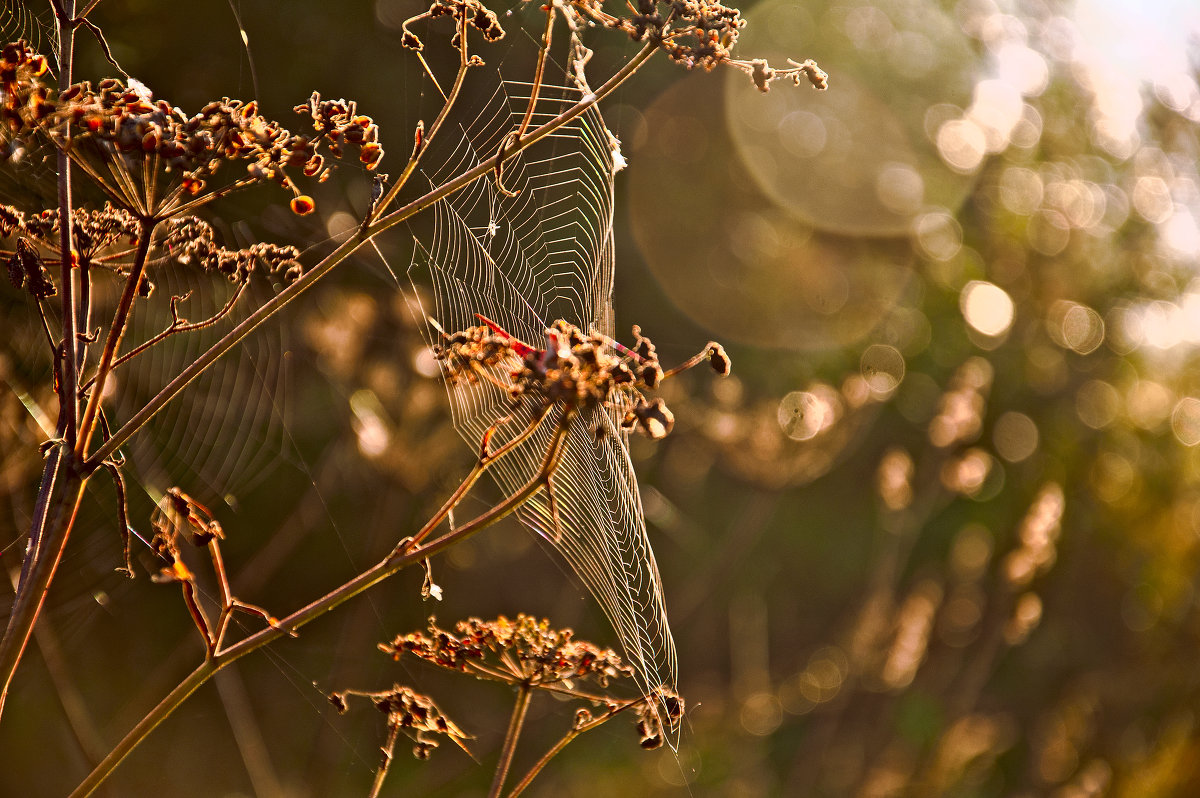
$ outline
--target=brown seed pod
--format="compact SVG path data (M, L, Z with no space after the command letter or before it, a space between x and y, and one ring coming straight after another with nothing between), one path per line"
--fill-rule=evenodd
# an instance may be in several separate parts
M315 202L309 195L298 195L291 200L290 205L292 211L298 215L307 215L311 213L315 210Z

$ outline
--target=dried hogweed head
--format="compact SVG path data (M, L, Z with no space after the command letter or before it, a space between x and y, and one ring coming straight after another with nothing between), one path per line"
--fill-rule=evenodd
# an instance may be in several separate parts
M33 298L42 299L54 296L57 292L52 276L45 267L36 249L25 238L19 238L13 255L8 259L7 266L10 280L16 289L25 288Z
M259 266L264 267L268 274L281 277L285 282L293 282L303 271L298 259L299 251L295 246L258 242L239 250L226 249L216 243L211 225L195 216L173 217L166 225L167 232L162 245L172 259L182 265L195 266L205 271L220 273L234 284L244 283Z
M54 108L51 98L51 90L42 83L41 78L47 74L48 66L46 58L32 50L24 40L4 45L0 53L0 162L20 156L25 140L35 126L52 113Z
M648 399L643 392L655 389L666 378L706 360L722 376L730 372L730 361L721 345L711 341L700 354L680 366L664 372L653 343L634 326L635 345L629 349L599 333L586 333L570 323L558 319L546 332L546 348L539 351L513 337L482 317L484 324L450 335L435 350L435 356L443 363L447 380L474 383L484 378L508 391L517 405L526 397L536 397L538 401L581 410L604 404L624 411L623 427L637 430L655 439L668 435L675 419L661 398Z
M465 740L471 737L449 720L430 698L401 685L394 685L391 690L376 692L364 692L349 690L335 692L329 695L329 700L341 714L348 710L348 698L355 696L369 699L378 710L386 715L389 731L404 733L413 741L413 756L421 760L428 759L433 749L438 747L437 735L445 736L466 752Z
M690 69L699 67L708 71L724 64L745 72L761 91L767 91L771 82L781 78L791 80L798 85L806 81L819 91L827 88L827 76L811 59L801 63L789 60L790 67L781 69L772 68L765 59L740 60L733 57L733 51L745 22L737 8L726 6L716 0L637 0L627 5L629 15L619 16L604 10L603 0L570 0L569 9L574 13L603 26L623 31L636 41L648 41L667 54L670 59Z
M137 81L104 80L94 87L90 82L75 83L57 95L40 82L46 61L21 42L6 46L0 56L0 81L5 89L1 112L6 130L2 154L10 155L22 140L42 134L81 161L117 203L141 214L166 215L173 208L203 193L226 162L246 162L245 172L230 179L236 185L273 181L304 198L294 181L300 177L324 179L328 176L327 156L336 159L355 151L364 168L375 170L383 156L377 125L347 100L322 100L318 93L294 110L311 117L314 134L295 134L259 113L257 103L225 98L209 103L191 118L162 99L155 99L149 89ZM101 178L115 168L126 179L109 181ZM160 168L175 177L161 184L156 176ZM312 210L311 197L297 208L297 213Z
M487 41L492 42L502 39L505 35L497 15L478 0L433 0L428 10L405 21L402 26L403 33L401 43L403 47L416 51L423 51L424 43L413 31L411 26L420 21L445 16L449 16L456 20L462 20L479 31ZM460 33L456 28L450 43L453 48L461 47Z
M502 616L491 622L475 618L458 622L453 633L439 627L430 619L427 632L416 632L400 636L378 648L398 660L403 655L414 656L437 666L474 675L480 679L549 690L583 699L605 707L599 718L589 709L578 709L575 716L575 731L586 730L625 710L636 714L635 724L642 748L659 748L665 740L665 730L678 728L684 712L684 701L672 688L662 686L639 698L624 700L579 690L579 683L589 683L606 690L613 680L632 676L632 668L623 664L614 652L574 638L571 629L553 630L547 620L521 614L512 620Z
M502 615L492 622L473 618L456 623L454 633L440 628L431 617L427 631L398 636L391 642L378 647L398 660L405 653L444 668L471 673L479 678L533 686L557 685L565 682L588 681L605 689L612 680L632 676L632 669L623 663L615 652L575 639L570 629L553 630L547 621L520 614L512 621Z

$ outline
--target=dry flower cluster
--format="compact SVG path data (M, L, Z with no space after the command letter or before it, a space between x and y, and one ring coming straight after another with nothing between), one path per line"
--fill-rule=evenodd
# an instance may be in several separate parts
M188 199L199 196L227 162L247 162L246 175L234 180L236 189L257 182L273 182L292 191L291 207L298 214L309 214L315 207L313 200L299 189L294 178L297 172L308 178L327 179L330 173L325 157L342 158L349 146L357 149L360 162L368 169L375 170L383 156L377 124L368 116L359 114L353 100L322 100L318 92L293 110L310 118L314 134L293 133L259 113L257 103L225 98L211 102L190 118L135 80L104 79L94 88L88 80L74 84L57 94L39 80L47 71L45 58L31 50L25 42L7 44L0 56L0 82L4 87L4 100L0 115L8 127L2 155L16 158L42 134L69 154L109 195L114 204L143 216L165 218L178 211ZM158 186L159 167L178 176L165 186Z
M623 427L635 429L654 439L665 437L673 427L674 417L661 398L647 399L642 391L656 388L662 380L707 359L714 371L723 376L730 373L731 363L721 344L710 342L700 354L678 367L665 372L660 365L654 345L634 326L635 346L630 350L599 333L584 334L579 328L559 319L546 331L546 350L538 350L517 340L486 320L484 324L448 336L434 354L443 362L450 381L488 379L511 394L516 405L525 396L539 396L546 405L559 404L570 410L582 410L606 403L624 410ZM506 384L493 375L495 367L520 363L511 372L512 384Z
M492 622L474 618L456 622L454 634L439 627L430 619L427 632L414 632L396 637L391 643L380 644L379 649L399 660L405 653L440 667L472 674L479 678L506 682L511 684L550 685L583 679L605 689L611 680L630 676L632 672L611 649L601 649L588 642L575 640L571 629L552 629L549 622L519 613L512 621L502 615Z

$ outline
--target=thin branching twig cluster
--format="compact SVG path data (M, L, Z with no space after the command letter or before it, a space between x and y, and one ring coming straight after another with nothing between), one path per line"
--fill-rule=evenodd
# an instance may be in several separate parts
M400 196L459 99L467 72L484 64L471 45L504 37L501 17L478 0L437 0L405 25L401 45L412 50L446 102L432 124L417 123L408 161L390 186L377 170L384 156L377 124L351 101L323 99L316 93L295 108L312 129L296 133L263 115L255 101L215 99L190 116L127 75L95 81L74 79L73 33L86 27L115 67L104 37L87 17L99 0L75 14L73 3L50 2L63 42L53 62L22 40L0 48L0 169L36 159L56 168L58 196L49 207L0 206L0 251L12 282L31 298L52 356L59 417L53 436L41 445L45 460L14 603L0 648L0 711L68 542L91 476L104 469L116 488L124 572L133 575L122 447L191 383L253 331L374 238L480 180L493 179L500 194L516 196L502 184L504 162L590 111L658 51L689 68L726 64L747 72L761 89L782 76L825 88L825 75L810 61L785 71L730 56L743 23L738 11L709 0L642 1L614 16L597 0L550 1L526 113L493 155L401 204ZM220 549L224 531L212 513L178 487L163 496L151 519L154 581L177 584L204 644L204 660L128 733L81 784L76 794L87 795L190 694L235 660L289 634L407 566L428 564L429 558L510 514L550 485L572 425L585 409L617 408L624 428L659 438L669 433L675 419L662 400L645 397L665 379L707 360L719 374L729 373L729 359L715 342L678 368L662 369L653 344L635 328L632 348L559 320L546 329L544 349L521 342L489 323L447 336L437 351L450 379L489 380L508 392L514 405L533 401L526 428L492 448L493 433L512 418L498 419L483 437L473 469L424 527L401 540L383 560L282 618L232 597ZM493 785L493 796L503 788L531 691L541 688L590 702L559 741L509 794L516 795L572 738L622 712L635 714L643 747L657 747L678 723L684 706L671 685L652 686L632 700L607 695L609 684L632 673L615 654L521 615L514 621L466 621L452 634L436 628L396 639L387 649L518 687L519 698ZM272 183L291 192L290 209L303 216L316 208L301 181L325 181L339 158L374 174L372 201L359 226L316 263L302 265L297 246L260 242L228 249L197 211L237 190ZM108 423L107 396L122 387L113 375L126 363L169 338L229 323L255 272L276 277L277 293L234 325L117 427ZM188 294L169 297L170 323L143 341L127 341L135 306L153 300L152 269L177 266L222 276L235 286L224 306L208 319L191 322L180 313ZM398 686L381 692L334 694L343 708L346 695L368 695L389 718L388 754L375 782L380 785L397 735L409 734L419 755L427 755L437 734L462 745L466 737L429 699ZM446 523L482 474L531 439L546 447L536 474L502 501L462 524ZM570 30L569 67L580 93L577 102L549 116L536 113L555 24L564 20ZM590 54L579 36L589 26L620 30L645 46L594 90L583 75ZM421 54L426 45L411 26L452 19L449 45L460 57L453 83L445 89ZM182 543L207 550L220 595L203 596ZM120 291L110 317L96 326L93 290L103 278L115 280ZM226 644L231 615L239 610L264 620L266 627ZM87 205L75 187L83 183L104 199L99 208ZM533 438L544 423L554 427L548 437Z

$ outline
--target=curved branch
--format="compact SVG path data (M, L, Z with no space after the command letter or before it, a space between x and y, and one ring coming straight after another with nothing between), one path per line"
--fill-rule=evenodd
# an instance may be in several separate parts
M172 296L171 303L172 321L165 329L128 352L118 357L112 362L110 371L115 369L173 334L200 330L216 324L229 314L246 289L248 282L243 282L238 284L234 293L222 308L209 318L196 322L190 322L178 315L178 303L189 298L190 292L182 296ZM80 387L81 394L89 389L96 382L94 377Z

